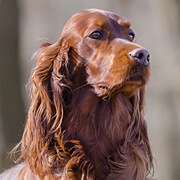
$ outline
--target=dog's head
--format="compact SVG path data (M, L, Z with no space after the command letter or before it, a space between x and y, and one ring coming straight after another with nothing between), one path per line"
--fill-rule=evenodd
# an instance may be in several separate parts
M135 35L133 31L130 27L130 23L129 21L114 14L110 12L94 9L87 10L81 11L73 16L66 24L64 28L59 41L63 41L67 43L71 47L71 51L68 55L72 56L71 62L73 58L73 65L70 66L75 70L79 66L84 66L86 70L87 79L87 83L93 87L93 91L99 96L107 96L115 92L122 93L127 96L131 96L135 91L136 89L144 86L148 80L149 74L149 67L150 53L141 46L133 42Z

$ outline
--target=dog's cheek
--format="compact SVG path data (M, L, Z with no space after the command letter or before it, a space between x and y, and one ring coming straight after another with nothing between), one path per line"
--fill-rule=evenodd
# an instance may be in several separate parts
M94 53L94 49L89 46L84 39L83 41L81 41L78 45L78 53L82 59L83 58L84 60L88 60L91 59L91 58Z

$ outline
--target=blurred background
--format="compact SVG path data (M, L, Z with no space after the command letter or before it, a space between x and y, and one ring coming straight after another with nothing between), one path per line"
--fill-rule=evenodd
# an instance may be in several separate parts
M6 0L0 0L0 172L13 165L12 160L8 157L8 153L16 143L20 140L25 123L29 104L28 94L26 88L27 83L34 63L31 57L39 45L41 39L48 39L52 42L56 42L66 21L77 11L88 8L98 8L111 11L129 19L136 34L136 41L148 49L151 54L151 77L147 89L146 97L147 110L146 115L151 143L155 160L155 177L159 180L180 180L180 54L180 0L85 0Z

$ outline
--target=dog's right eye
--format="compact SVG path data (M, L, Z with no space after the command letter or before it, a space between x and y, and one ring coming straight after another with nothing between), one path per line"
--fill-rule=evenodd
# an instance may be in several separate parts
M95 32L91 33L89 37L92 39L102 40L101 39L103 38L103 34L99 31L93 31Z

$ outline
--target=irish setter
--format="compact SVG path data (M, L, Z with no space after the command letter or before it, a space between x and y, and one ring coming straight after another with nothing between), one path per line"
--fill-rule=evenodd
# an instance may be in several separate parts
M147 128L143 113L145 89L149 76L149 65L150 55L143 47L133 42L135 36L128 20L120 17L110 12L96 9L87 9L79 12L72 16L66 24L58 41L53 44L49 42L44 43L36 53L37 64L30 79L31 98L31 102L26 125L20 145L21 149L21 154L18 160L23 162L2 174L0 179L37 180L52 180L56 179L67 180L145 180L150 171L153 166L153 159L147 132Z

